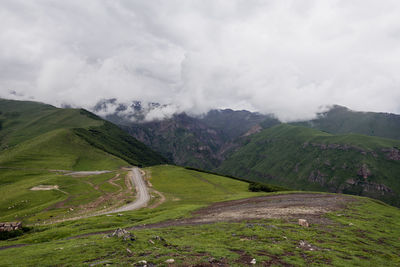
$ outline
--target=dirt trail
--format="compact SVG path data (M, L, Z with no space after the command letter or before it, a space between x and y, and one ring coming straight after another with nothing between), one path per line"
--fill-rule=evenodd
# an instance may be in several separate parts
M136 200L133 202L126 205L110 211L101 214L107 214L127 211L134 210L141 208L146 207L148 202L149 202L150 198L147 187L142 177L142 175L139 169L135 167L127 174L130 176L133 185L134 183L137 194Z

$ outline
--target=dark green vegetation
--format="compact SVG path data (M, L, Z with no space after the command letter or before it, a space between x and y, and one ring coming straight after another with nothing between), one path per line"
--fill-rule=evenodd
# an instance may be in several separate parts
M27 244L29 246L0 250L0 266L53 266L57 265L70 266L86 266L92 264L137 265L142 260L161 266L166 266L165 260L173 258L177 265L214 264L225 266L247 266L254 257L259 265L296 266L398 266L400 262L400 244L398 238L400 234L400 213L398 209L370 199L362 198L348 204L347 208L323 215L321 222L313 224L308 228L300 227L295 220L279 219L271 219L179 226L169 226L162 228L129 230L135 235L136 240L125 240L115 237L107 237L105 232L87 236L75 236L93 232L153 223L190 216L191 211L213 202L258 195L247 191L247 183L213 175L170 166L158 166L147 169L151 174L151 182L154 188L165 195L166 201L156 208L123 213L123 216L102 216L61 223L49 226L36 226L28 233L13 240L0 241L0 246Z
M132 164L148 166L165 162L163 158L132 137L125 133L116 126L103 120L95 115L82 109L61 109L48 105L36 102L5 100L0 99L0 119L1 123L0 136L0 166L26 168L63 169L71 170L114 169L124 165Z
M400 205L400 179L400 155L399 150L400 142L395 140L353 134L335 135L308 128L282 124L242 139L242 146L231 154L218 170L219 172L254 180L255 181L272 183L278 185L284 185L293 189L338 192L374 197L398 206Z
M241 178L236 177L231 175L226 175L223 177L227 177L236 180L246 182L249 184L248 189L249 187L249 191L256 192L270 192L287 191L291 191L287 188L283 187L259 182L255 182L247 179ZM192 167L185 167L185 169L191 170L199 172L206 173L219 176L221 174L219 174L215 172L203 170Z
M296 125L309 127L332 133L355 133L373 136L396 139L400 139L400 115L386 113L364 112L359 112L350 110L342 106L334 106L329 111L319 114L315 120L293 123L291 124Z

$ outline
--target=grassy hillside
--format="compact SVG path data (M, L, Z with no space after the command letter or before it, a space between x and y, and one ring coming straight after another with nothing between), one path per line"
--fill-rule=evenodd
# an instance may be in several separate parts
M45 226L36 226L28 233L12 240L0 241L0 247L26 243L27 246L0 250L0 266L52 266L57 265L74 266L101 265L107 264L121 266L131 265L144 266L139 261L145 260L150 265L166 266L165 260L173 258L178 266L192 266L198 264L205 266L246 266L254 257L259 265L294 266L394 266L400 265L399 246L400 213L399 209L365 198L357 198L342 209L327 213L308 228L300 227L295 220L286 218L246 220L178 226L174 225L146 227L150 224L157 223L167 220L174 222L178 219L189 217L191 211L214 202L266 194L248 192L246 183L222 177L171 166L157 166L146 169L153 188L165 196L166 200L159 207L130 212L126 212L121 216L101 216L66 222ZM135 240L126 240L114 237L107 237L107 230L113 230L119 227L125 228L137 226L129 231L135 235ZM85 235L94 232L98 234Z
M66 175L60 172L51 172L44 170L29 170L0 169L0 194L2 197L0 200L0 222L11 221L22 221L26 224L48 223L57 220L62 220L68 218L81 216L114 206L121 205L120 201L134 200L133 191L126 188L125 179L126 171L120 170L97 175L77 176ZM36 187L53 187L53 190L32 190Z
M114 125L101 119L95 115L82 109L61 109L48 105L36 102L5 100L0 99L0 166L25 168L81 170L112 169L129 164L146 166L163 163L164 159L141 143Z
M394 139L400 139L400 115L387 113L365 112L361 112L353 111L341 106L334 106L333 108L326 112L319 114L317 119L309 121L292 123L293 125L304 126L313 128L331 133L341 134L346 133L355 133Z
M399 155L400 142L395 140L353 134L341 135L335 135L307 128L282 124L253 135L242 141L244 145L229 156L219 169L220 172L228 174L285 186L296 189L307 190L319 190L333 192L339 192L374 197L395 205L400 205L400 160Z

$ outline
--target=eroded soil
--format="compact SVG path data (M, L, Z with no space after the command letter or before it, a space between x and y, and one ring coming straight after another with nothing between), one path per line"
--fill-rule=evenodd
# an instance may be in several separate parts
M133 227L131 229L155 228L184 225L189 225L204 224L218 222L228 222L261 219L283 219L290 221L300 219L307 219L308 222L319 224L328 224L332 222L324 216L325 213L345 208L347 203L357 200L351 196L334 194L296 193L294 194L287 194L257 197L216 203L208 207L199 210L193 213L193 217L186 219L163 222L149 225L145 225Z

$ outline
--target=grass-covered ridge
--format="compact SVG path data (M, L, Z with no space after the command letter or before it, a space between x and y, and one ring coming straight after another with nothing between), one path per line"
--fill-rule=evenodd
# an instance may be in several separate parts
M340 134L355 133L394 139L400 139L400 115L388 113L364 112L353 111L345 107L336 105L326 112L318 114L317 118L309 121L298 122L292 123L293 125L304 126L332 133Z
M396 205L400 205L400 182L398 178L400 174L400 161L391 158L389 150L397 151L400 146L400 142L396 140L353 134L336 135L304 127L282 124L245 138L240 148L231 154L218 170L219 172L263 182L272 183L295 189L340 192L374 197Z
M36 102L7 100L0 99L0 166L26 168L79 170L114 169L128 164L148 166L165 162L163 158L129 135L116 126L83 109L61 109L48 105Z

